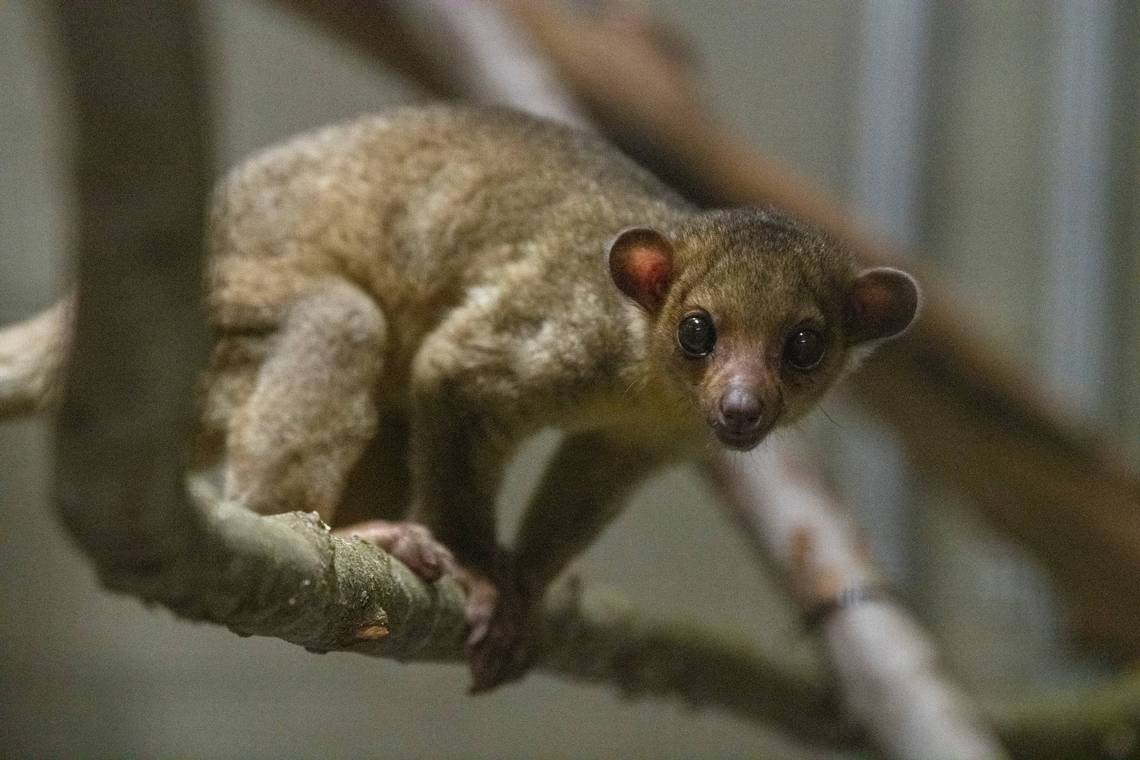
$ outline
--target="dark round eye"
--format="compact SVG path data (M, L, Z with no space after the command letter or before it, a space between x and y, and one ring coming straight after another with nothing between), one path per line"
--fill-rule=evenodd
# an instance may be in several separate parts
M797 370L809 370L818 365L824 354L824 341L821 335L813 330L802 329L793 331L787 338L784 349L784 358L787 363Z
M716 342L716 332L711 318L706 312L695 312L684 317L679 324L677 332L677 340L683 351L690 357L702 357L708 355L712 350Z

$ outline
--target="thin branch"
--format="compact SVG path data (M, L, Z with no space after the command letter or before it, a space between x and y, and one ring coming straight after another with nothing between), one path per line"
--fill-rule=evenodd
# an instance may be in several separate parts
M542 55L516 21L491 2L463 0L398 0L406 21L404 27L424 55L431 55L446 47L449 53L441 59L447 66L437 63L440 72L466 100L512 106L539 116L584 129L591 129L590 120L578 105L573 95L561 80L554 66Z
M40 411L50 407L57 400L62 373L62 364L68 353L68 341L71 335L70 322L74 305L71 299L66 299L28 320L0 329L0 420Z
M883 594L884 581L865 549L858 531L845 508L823 486L807 452L792 447L785 439L744 460L727 455L709 468L709 474L735 518L754 539L762 543L762 553L788 583L802 611L824 610L820 626L845 709L870 733L872 741L892 757L957 760L1005 756L979 710L967 696L940 671L934 644L905 611ZM873 596L854 605L829 609L824 606L860 589Z

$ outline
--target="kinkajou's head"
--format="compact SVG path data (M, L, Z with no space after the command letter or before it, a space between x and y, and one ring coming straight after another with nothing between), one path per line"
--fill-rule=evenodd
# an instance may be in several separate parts
M608 264L615 285L651 317L649 359L682 390L724 445L741 451L753 448L774 427L801 418L842 374L878 343L901 334L914 321L921 297L915 280L899 270L884 267L858 271L850 255L828 237L779 215L755 210L733 210L701 214L676 230L664 231L641 227L622 230L609 245Z

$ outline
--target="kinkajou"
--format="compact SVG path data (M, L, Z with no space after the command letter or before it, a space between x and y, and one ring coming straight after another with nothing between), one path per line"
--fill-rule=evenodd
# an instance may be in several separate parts
M209 313L218 336L206 382L206 423L225 438L227 496L260 511L315 510L331 523L349 471L375 433L380 413L405 419L408 440L391 440L392 452L409 445L413 510L406 523L368 523L359 529L429 580L456 565L469 590L471 668L476 692L522 675L533 656L527 623L546 586L608 523L639 480L664 462L707 453L710 441L741 451L755 447L773 428L799 419L867 348L906 329L916 315L920 295L912 277L890 267L860 271L834 240L783 215L752 209L699 211L599 138L506 110L431 107L406 109L323 129L270 149L237 166L217 188L210 213ZM520 439L549 426L567 432L509 549L496 542L494 504L505 462Z

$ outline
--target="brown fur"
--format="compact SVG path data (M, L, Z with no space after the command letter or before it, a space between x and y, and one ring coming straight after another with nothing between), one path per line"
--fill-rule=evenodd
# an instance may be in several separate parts
M849 339L868 322L850 296L857 275L848 256L827 238L778 215L751 209L700 213L598 139L509 111L435 107L403 110L319 130L257 155L233 171L217 189L210 219L209 308L219 337L207 377L206 424L226 437L228 495L261 510L314 509L332 521L349 473L383 417L407 420L388 428L410 432L410 441L389 436L389 446L411 449L414 515L457 555L470 588L476 686L482 688L521 674L528 658L523 631L528 609L565 562L588 545L638 479L663 461L703 449L727 387L742 387L764 402L764 428L800 418L845 369ZM520 437L549 425L569 433L526 518L512 553L496 545L493 506L503 464ZM661 300L640 306L621 293L606 265L606 245L630 225L658 231L669 267L644 270L671 273ZM380 524L370 534L428 578L438 574L450 557L422 533ZM790 371L781 358L786 332L803 324L822 332L828 348L821 366L809 372ZM698 307L717 322L717 350L699 361L681 354L675 334L679 320ZM886 300L869 307L910 321L888 286ZM401 500L400 494L376 494L376 500Z

